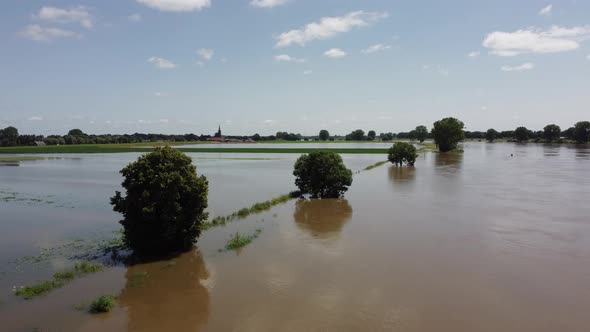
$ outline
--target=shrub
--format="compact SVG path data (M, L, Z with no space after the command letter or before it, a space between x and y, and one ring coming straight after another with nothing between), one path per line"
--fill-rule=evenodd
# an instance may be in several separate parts
M115 297L106 295L104 295L99 297L90 304L90 309L88 310L92 313L105 313L111 311L114 307L116 303L116 301Z
M342 196L348 189L352 182L352 171L345 166L341 157L337 153L325 151L316 151L309 154L305 154L298 158L295 164L293 174L296 177L295 182L302 194L309 194L314 198L336 198Z
M138 253L163 255L174 251L190 249L195 242L201 231L201 223L207 219L208 214L204 211L207 205L208 182L204 176L197 176L196 167L192 165L192 159L177 150L167 146L162 148L157 148L151 153L142 156L137 160L120 171L124 177L122 185L126 190L126 196L122 198L121 193L117 191L111 202L114 210L123 214L124 219L120 221L124 228L124 240L129 247Z
M444 152L450 151L456 148L458 143L464 138L464 134L463 130L464 126L463 122L455 118L449 117L435 122L433 126L432 133L435 143L439 146L439 151Z
M393 164L401 166L405 163L409 166L413 166L415 162L417 155L416 148L412 144L403 142L398 142L392 146L389 150L388 155L388 160Z

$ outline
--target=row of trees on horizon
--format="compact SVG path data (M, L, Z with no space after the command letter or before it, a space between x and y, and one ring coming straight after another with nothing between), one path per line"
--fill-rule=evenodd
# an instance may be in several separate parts
M139 133L119 135L106 134L102 135L89 135L78 129L72 129L65 135L19 135L17 127L7 127L0 130L0 146L32 146L37 145L41 142L48 145L101 144L116 144L150 142L181 142L206 141L210 139L211 135L186 134L182 135L148 134ZM519 127L514 130L500 131L491 128L484 132L480 131L463 131L463 139L469 139L486 140L490 142L499 139L511 140L521 142L532 140L536 142L562 142L566 140L581 143L588 143L590 134L590 121L580 121L573 126L565 130L554 124L547 125L542 130L534 131L524 127ZM366 133L361 129L357 129L346 135L332 135L325 129L321 130L317 136L304 136L299 134L284 132L278 132L274 135L263 136L256 134L249 136L226 136L226 138L245 141L274 141L278 140L295 141L307 141L311 140L330 141L340 140L353 141L390 141L396 139L416 140L422 142L427 139L433 139L433 132L428 130L427 126L421 125L408 132L401 132L397 133L389 132L377 134L374 130L370 130Z

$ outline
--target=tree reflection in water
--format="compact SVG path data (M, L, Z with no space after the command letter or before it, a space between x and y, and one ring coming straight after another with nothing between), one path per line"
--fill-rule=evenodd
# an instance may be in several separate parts
M302 199L296 202L294 216L296 224L302 229L310 233L312 236L323 239L328 239L337 237L340 233L344 225L352 216L352 208L346 199L314 199L308 200Z
M120 296L120 305L127 311L128 331L200 331L208 321L210 301L208 289L201 284L210 277L200 252L195 249L166 261L160 261L134 265L129 267L126 273L126 285Z

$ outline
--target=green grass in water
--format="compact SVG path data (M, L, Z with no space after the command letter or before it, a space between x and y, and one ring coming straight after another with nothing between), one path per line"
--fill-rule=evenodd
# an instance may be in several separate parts
M104 313L109 312L115 307L116 303L116 298L113 296L108 295L104 295L99 297L90 304L89 311L92 313Z
M244 247L251 243L254 239L258 237L262 230L258 229L257 229L254 234L248 235L243 235L238 232L236 232L234 236L228 241L225 247L226 250L236 250Z
M104 265L86 262L77 263L72 267L55 273L52 280L44 281L40 283L28 286L25 286L15 289L15 295L20 296L27 300L29 300L47 293L54 289L62 287L67 282L84 275L97 272L103 269Z

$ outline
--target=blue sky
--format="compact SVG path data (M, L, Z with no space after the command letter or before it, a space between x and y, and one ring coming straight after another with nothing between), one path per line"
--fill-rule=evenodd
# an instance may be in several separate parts
M111 0L107 1L9 0L0 3L0 127L15 125L22 133L63 134L75 127L90 133L122 133L145 132L211 134L220 123L226 134L270 134L281 131L315 134L322 128L342 135L358 128L380 132L408 131L421 123L430 128L435 120L452 115L464 121L468 130L511 129L523 125L535 130L553 122L565 129L580 120L590 120L590 1L506 1L270 0Z

